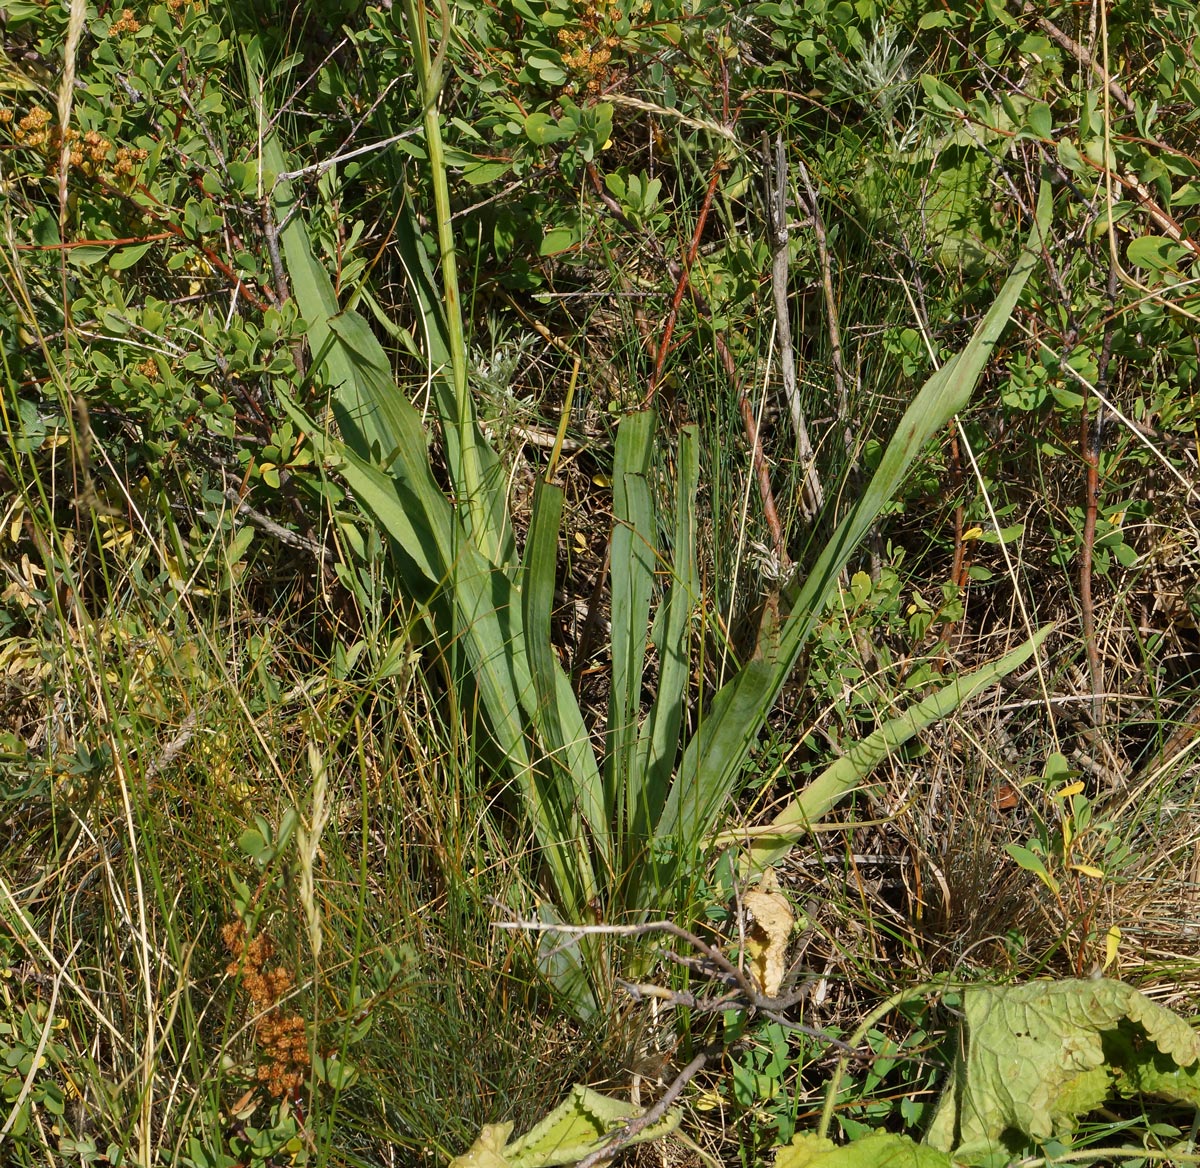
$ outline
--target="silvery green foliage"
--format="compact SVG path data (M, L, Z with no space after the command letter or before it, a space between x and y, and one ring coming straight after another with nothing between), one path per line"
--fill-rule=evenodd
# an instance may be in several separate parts
M880 21L876 24L872 39L860 45L858 59L831 56L825 64L826 77L841 95L854 100L881 129L893 149L899 152L912 149L920 138L922 117L917 102L917 71L910 68L909 63L915 51L915 44L900 44L901 31Z

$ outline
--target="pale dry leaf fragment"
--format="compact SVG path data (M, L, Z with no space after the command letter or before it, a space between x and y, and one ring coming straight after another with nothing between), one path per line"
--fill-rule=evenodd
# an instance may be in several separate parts
M742 895L742 907L745 917L746 952L750 971L767 997L775 997L779 994L786 970L786 960L792 931L795 924L795 914L790 902L779 889L778 881L773 870L766 870L756 888Z

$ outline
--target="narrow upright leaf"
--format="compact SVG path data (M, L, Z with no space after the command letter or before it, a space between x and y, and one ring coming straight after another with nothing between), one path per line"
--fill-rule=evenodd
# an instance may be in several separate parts
M911 463L934 433L966 405L1036 263L1051 219L1052 199L1048 184L1043 184L1031 234L1007 281L966 347L927 381L902 418L868 486L835 531L801 587L779 637L778 646L765 646L766 656L757 656L718 692L699 731L688 744L657 834L692 842L705 833L733 792L742 766L805 643L822 614L840 571L902 482Z

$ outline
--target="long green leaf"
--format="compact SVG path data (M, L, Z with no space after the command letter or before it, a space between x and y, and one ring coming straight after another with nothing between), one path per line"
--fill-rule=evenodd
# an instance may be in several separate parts
M559 774L557 784L535 771L526 727L544 711L529 668L521 622L521 600L508 577L494 573L434 480L420 415L397 387L383 348L358 312L339 312L329 275L313 254L304 218L293 204L289 183L276 186L276 206L288 223L280 233L293 292L307 323L312 352L322 355L322 373L333 389L332 404L347 447L326 436L322 444L324 456L336 461L359 503L372 513L430 587L445 588L451 598L449 641L465 648L497 746L521 784L565 910L578 915L597 889L588 846L582 839L581 814L595 834L601 857L608 857L607 826L600 796L601 784L587 730L567 678L555 660L551 664L560 742L573 785ZM422 313L426 313L431 346L446 343L425 270L414 264L421 276L412 280ZM264 166L278 175L286 163L282 148L273 136L264 145ZM291 401L283 404L308 433L318 432Z
M691 620L701 592L696 557L696 500L699 478L699 454L698 429L694 426L684 426L679 433L674 524L670 562L671 584L655 622L653 638L658 658L659 682L651 708L640 732L637 761L633 771L640 785L635 801L634 839L647 842L666 802L680 747L680 739L691 676ZM632 886L629 897L638 902Z
M423 325L434 398L446 443L447 458L450 465L461 465L467 456L461 448L465 440L473 444L480 475L483 510L489 534L487 544L498 549L495 562L508 565L515 559L515 545L508 513L506 471L495 451L482 439L475 421L472 400L468 395L466 407L471 417L460 425L460 405L453 381L446 373L451 367L451 339L426 252L411 215L403 214L397 222L395 234L396 245Z
M289 400L283 406L312 438L322 456L336 464L361 505L371 512L426 584L410 581L414 594L427 596L430 588L444 588L450 600L451 628L436 630L454 650L463 645L499 752L521 784L565 910L578 913L597 891L588 847L581 844L580 808L596 822L599 780L579 710L565 735L573 741L573 761L589 760L592 770L583 793L550 785L538 774L529 751L528 726L539 703L525 653L519 598L511 580L481 555L434 479L420 416L396 386L387 357L365 321L355 312L339 312L329 276L313 255L303 216L289 206L290 185L281 182L276 190L277 206L291 215L281 235L294 296L309 326L310 346L323 362L321 372L333 389L333 407L346 444L325 435ZM264 167L279 174L284 168L284 154L273 136L264 145ZM555 685L560 705L571 687L559 667Z
M868 736L853 745L809 784L802 793L771 821L770 830L778 834L756 835L748 851L745 866L748 872L756 873L778 862L795 846L797 836L806 832L867 777L875 767L918 733L950 715L975 695L990 687L1028 661L1054 627L1048 625L1010 653L966 676L957 678L892 719Z
M614 526L611 550L611 632L612 670L606 743L607 789L610 799L610 818L629 841L641 796L641 782L635 766L650 604L654 581L656 534L654 510L647 478L653 446L655 415L651 410L625 416L618 426L614 456L613 493ZM625 855L623 867L627 867L633 857Z
M588 841L583 840L577 793L548 783L532 763L526 728L537 706L536 690L525 657L519 593L505 573L487 562L456 526L458 521L445 497L415 491L409 479L387 474L317 428L295 404L284 398L281 403L296 424L311 434L314 447L328 465L342 476L358 501L422 571L431 573L431 583L447 587L457 628L498 749L520 783L565 912L579 914L597 890ZM570 732L587 744L581 721ZM569 684L563 675L561 685L569 694Z
M686 748L676 780L655 835L691 844L703 837L733 794L742 766L811 631L820 618L841 569L902 482L909 465L936 431L965 407L1038 259L1051 219L1052 201L1048 185L1043 183L1031 234L1012 272L967 346L927 381L902 418L869 485L830 539L796 598L776 646L770 646L769 658L755 658L718 692L702 726Z
M520 594L525 651L533 678L536 702L530 715L548 757L545 781L554 791L549 797L559 807L582 816L590 839L606 869L611 861L611 841L598 766L577 701L551 644L551 625L563 491L558 485L539 480L536 487L531 520L526 542Z

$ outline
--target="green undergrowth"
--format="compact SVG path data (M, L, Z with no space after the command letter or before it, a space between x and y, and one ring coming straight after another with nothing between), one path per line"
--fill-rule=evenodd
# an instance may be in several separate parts
M1193 1163L1194 1067L1197 625L1195 256L1199 194L1194 5L1120 3L1104 8L772 0L737 7L704 1L339 4L0 2L0 280L0 1162L28 1164L539 1164L593 1157L704 1056L632 1165L661 1154L689 1164Z

